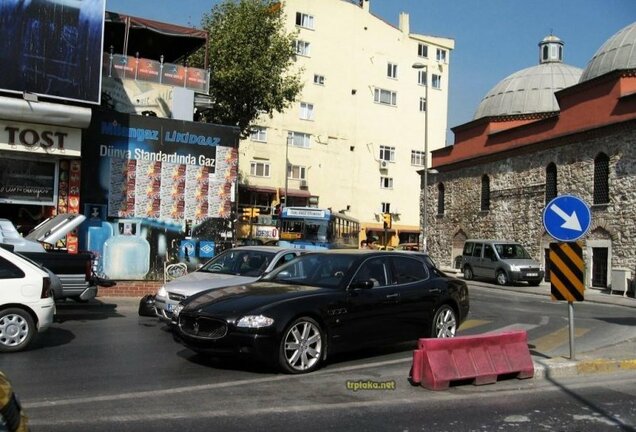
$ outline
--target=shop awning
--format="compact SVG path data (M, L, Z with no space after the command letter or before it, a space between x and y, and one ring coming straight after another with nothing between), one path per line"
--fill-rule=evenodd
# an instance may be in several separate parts
M248 191L253 192L272 194L276 194L278 190L274 187L255 185L243 185L241 187Z
M398 228L398 231L401 233L416 234L420 234L421 232L420 230L416 229L404 229Z
M279 191L281 197L284 197L287 192L287 196L296 197L301 197L308 198L312 195L311 194L310 192L306 190L296 189L289 189L285 190L285 188L280 188Z
M109 11L105 12L104 51L108 53L112 44L115 53L122 53L126 55L135 56L137 52L144 58L157 60L163 55L165 63L178 63L189 56L203 46L207 46L208 36L207 31L189 27L175 25Z

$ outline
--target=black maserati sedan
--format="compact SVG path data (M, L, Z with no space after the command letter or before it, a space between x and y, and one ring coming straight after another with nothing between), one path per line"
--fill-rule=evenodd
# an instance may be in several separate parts
M243 355L278 366L286 373L306 373L316 370L331 354L366 347L412 341L425 337L453 337L469 311L469 293L464 281L445 275L426 254L416 252L363 250L332 250L301 255L253 283L209 290L190 297L177 305L174 314L177 324L174 329L174 338L193 351L217 357Z

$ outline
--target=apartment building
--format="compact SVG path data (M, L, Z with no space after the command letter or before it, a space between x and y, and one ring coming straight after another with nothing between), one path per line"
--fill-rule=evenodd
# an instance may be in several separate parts
M239 149L239 209L256 207L260 212L259 224L243 224L238 235L263 237L275 237L276 231L270 215L275 215L277 206L286 200L288 205L308 205L340 211L359 220L362 228L360 238L374 237L385 243L382 214L391 213L393 226L387 231L389 244L418 241L420 230L420 177L417 172L425 168L425 148L431 151L445 146L447 123L450 54L454 47L453 39L411 33L408 13L400 13L397 26L373 14L370 1L322 0L285 0L283 4L288 32L296 32L296 67L302 71L304 88L294 104L283 113L255 120L252 136L241 141Z

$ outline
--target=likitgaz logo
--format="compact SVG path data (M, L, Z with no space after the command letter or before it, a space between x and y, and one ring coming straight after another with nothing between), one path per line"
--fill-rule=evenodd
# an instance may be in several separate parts
M396 384L394 380L384 381L360 380L355 381L351 380L346 380L346 388L355 392L362 390L395 390Z

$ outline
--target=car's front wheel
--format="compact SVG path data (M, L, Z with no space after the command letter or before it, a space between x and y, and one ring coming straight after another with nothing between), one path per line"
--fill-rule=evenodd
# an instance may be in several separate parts
M14 352L22 350L27 347L35 335L37 331L34 321L30 314L23 309L15 308L10 308L0 311L0 352Z
M458 323L457 315L454 309L449 304L444 304L437 309L434 315L432 332L431 333L432 337L439 338L445 338L454 337L457 331Z
M282 337L279 350L279 363L284 372L295 374L312 372L320 366L323 356L323 350L326 344L323 331L315 320L309 317L303 317L295 320L285 330Z
M472 270L470 266L465 266L464 269L464 279L468 280L472 280L474 276Z
M499 270L496 275L496 281L498 285L504 286L508 284L508 278L504 270Z

